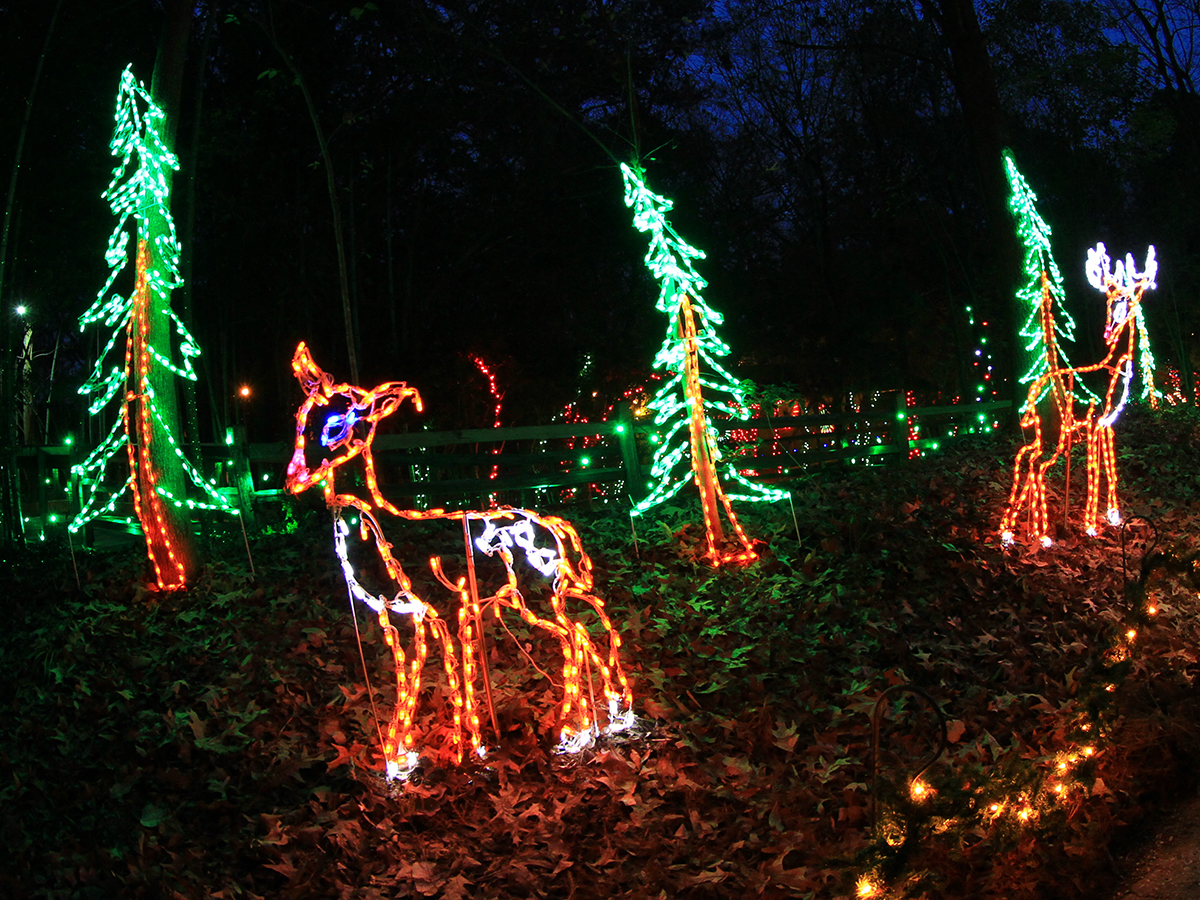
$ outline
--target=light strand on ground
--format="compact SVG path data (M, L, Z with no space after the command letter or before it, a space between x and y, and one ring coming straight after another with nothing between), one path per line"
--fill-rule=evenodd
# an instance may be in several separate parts
M910 808L930 817L921 828L912 828L908 821L892 821L875 831L873 846L859 856L861 864L853 888L855 897L879 899L908 897L912 877L897 872L896 861L913 853L907 841L954 828L981 838L984 832L1004 831L1030 838L1056 813L1069 815L1083 800L1108 790L1095 772L1110 739L1102 711L1112 708L1119 684L1127 675L1143 630L1152 626L1160 611L1158 603L1144 594L1146 569L1138 583L1126 583L1127 617L1115 627L1099 657L1093 676L1079 691L1073 709L1058 730L1063 743L1057 751L1031 757L1019 744L993 756L992 765L997 774L980 780L973 776L958 792L960 799L935 811L923 805L939 791L927 780L908 784ZM1171 571L1172 564L1163 558L1157 565ZM1017 774L1016 768L1027 764L1030 770Z
M334 543L351 596L376 612L396 670L396 699L382 748L388 778L405 778L420 756L413 726L430 633L441 647L454 714L451 756L461 762L464 725L474 754L484 755L475 683L486 660L479 654L479 627L485 607L498 617L503 608L512 609L528 624L557 638L562 652L559 750L572 753L592 744L598 735L615 733L633 727L632 692L620 659L621 640L594 588L593 565L574 526L562 519L508 506L486 511L408 510L398 508L381 494L371 446L380 420L394 413L407 398L421 411L420 393L401 382L388 382L369 390L335 381L317 366L305 344L298 345L292 368L306 395L296 415L296 440L285 483L293 495L319 485L334 516ZM480 599L466 589L467 579L450 580L440 557L430 557L429 564L436 579L459 599L457 646L435 607L414 594L410 578L393 554L374 511L383 510L406 520L445 519L484 526L470 547L501 562L504 571L503 584L494 594ZM358 511L361 540L371 539L390 579L399 589L392 599L372 595L360 584L348 559L347 533L341 512L349 507ZM551 583L551 615L538 615L529 606L515 567L518 555ZM356 457L362 461L366 497L337 491L337 470ZM594 613L607 639L606 652L566 606L581 601ZM414 656L410 662L402 649L391 615L409 616L414 626ZM328 409L319 431L319 442L328 456L313 468L308 462L308 433L316 427L314 412ZM607 706L603 712L592 708L596 677ZM462 651L462 679L457 678L457 654Z
M731 351L714 330L725 320L703 300L702 290L708 285L693 267L693 260L705 258L702 251L684 242L665 217L674 202L647 189L641 169L622 164L626 205L634 210L633 225L651 239L644 262L661 287L655 309L669 316L666 335L652 365L667 376L646 407L655 413L654 426L666 430L652 460L650 493L633 507L636 516L676 495L690 478L699 491L705 523L708 561L714 565L751 561L757 556L751 542L739 524L717 473L722 458L707 411L742 420L749 418L744 388L717 360ZM744 487L737 499L774 502L788 496L788 492L757 485L738 475L731 463L724 474ZM734 534L727 536L721 518L722 511Z

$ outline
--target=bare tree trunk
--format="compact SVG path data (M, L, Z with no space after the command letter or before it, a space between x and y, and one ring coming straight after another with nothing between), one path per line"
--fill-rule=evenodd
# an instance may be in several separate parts
M179 314L190 332L196 333L193 299L193 273L197 171L206 66L210 42L217 18L217 10L213 8L204 26L200 51L195 55L192 78L194 93L188 154L182 161L184 218L181 230L181 243L184 249L180 267L182 282L179 292ZM186 419L185 443L193 460L199 461L199 448L200 440L197 391L197 382L188 380L182 384ZM207 379L209 369L202 356L197 362L198 377Z
M339 270L340 285L347 349L352 383L359 384L359 371L357 358L353 308L350 293L348 269L343 225L332 160L329 149L327 137L321 125L310 93L300 71L291 56L286 53L276 38L272 27L262 25L264 32L292 75L303 96L317 139L326 173L327 186L331 207Z
M921 6L937 25L951 60L954 88L963 114L974 159L992 246L997 248L1001 271L1012 273L1013 288L995 310L1003 333L1011 339L1011 386L1016 398L1019 385L1018 379L1028 367L1017 332L1023 323L1025 312L1016 301L1015 284L1021 272L1021 255L1008 208L1008 188L1004 171L1002 154L1007 141L1007 131L989 55L973 0L920 0Z
M9 230L12 218L19 172L35 98L45 60L63 0L57 0L46 33L42 49L39 55L18 136L10 177L3 218L0 224L0 546L8 546L23 536L24 530L21 522L15 452L16 448L14 343L13 316L5 290L5 269L8 256Z
M193 20L193 8L189 0L168 0L164 5L166 16L156 58L150 89L151 96L165 114L161 132L167 148L175 146L186 51ZM178 498L186 497L187 479L171 434L181 434L178 376L164 365L155 365L149 369L149 380L160 417L166 429L152 418L149 452L159 485ZM190 573L195 564L195 550L187 508L163 502L164 525L170 531L185 572ZM169 209L156 205L147 210L146 238L151 268L166 271L169 263L162 256L159 239L169 247L174 236L168 220ZM162 296L151 290L151 307L146 341L169 357L174 343L171 320L166 313L170 306L170 292ZM170 196L172 173L169 167L164 167L166 198Z
M396 303L393 225L393 195L392 188L393 156L389 145L386 152L385 195L385 250L388 306L390 321L390 353L393 363L397 362L400 345Z

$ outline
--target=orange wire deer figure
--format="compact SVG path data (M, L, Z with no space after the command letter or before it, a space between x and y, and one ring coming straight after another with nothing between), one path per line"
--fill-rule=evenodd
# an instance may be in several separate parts
M1087 276L1090 284L1105 293L1107 313L1104 337L1108 352L1100 362L1088 366L1058 367L1053 331L1050 288L1047 274L1043 271L1042 329L1050 368L1030 385L1021 420L1022 429L1033 428L1033 438L1019 450L1014 465L1014 480L1000 529L1003 542L1011 543L1020 514L1028 507L1033 529L1043 546L1050 546L1046 505L1045 472L1060 456L1069 452L1076 435L1086 442L1087 482L1084 522L1088 535L1097 534L1101 494L1105 493L1107 522L1120 525L1113 425L1128 399L1133 375L1141 301L1145 291L1154 288L1157 269L1154 246L1148 248L1145 270L1139 273L1131 253L1122 264L1118 259L1114 273L1103 242L1088 251ZM1093 396L1082 416L1075 415L1074 380L1077 375L1104 370L1110 376L1102 402ZM1041 422L1035 403L1048 387L1061 420L1055 451L1044 457Z
M573 751L589 745L600 732L593 679L598 676L606 708L608 734L633 726L631 691L619 657L620 639L593 588L592 565L572 524L562 519L508 506L487 511L401 510L380 493L371 447L378 423L410 398L419 411L423 409L418 391L401 382L387 382L370 390L336 382L316 365L305 343L299 344L293 359L293 370L307 396L296 414L297 432L294 452L287 470L287 487L295 495L319 484L334 518L334 544L351 597L375 611L396 670L396 691L393 715L382 740L388 778L404 778L419 760L413 730L430 637L440 646L450 694L454 706L451 751L457 761L462 759L464 725L474 752L484 757L475 681L481 673L490 712L492 708L486 660L481 658L482 612L489 605L498 618L502 607L514 609L528 623L557 637L563 655L560 750ZM462 521L467 560L467 575L451 582L438 556L430 559L431 570L440 583L458 596L457 647L449 625L434 606L414 593L412 582L394 555L375 514L379 509L408 520L449 519ZM360 539L370 538L397 592L392 598L373 594L360 584L348 559L347 538L351 530L340 513L349 506L358 512ZM528 564L552 581L551 614L539 616L527 606L514 565L518 550ZM503 585L491 596L480 599L474 564L474 549L501 560L505 575ZM608 635L608 652L602 654L583 623L567 615L566 603L581 600L590 606ZM363 460L367 498L339 492L335 483L338 470L356 456ZM316 410L329 410L319 430L319 442L330 455L314 468L306 456L311 417ZM411 658L405 653L393 618L409 618L414 631ZM483 522L483 533L471 541L472 522ZM460 649L462 666L461 683L457 669Z

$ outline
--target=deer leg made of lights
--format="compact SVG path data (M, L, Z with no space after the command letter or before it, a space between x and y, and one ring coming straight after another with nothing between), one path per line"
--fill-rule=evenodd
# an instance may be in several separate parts
M1014 480L1001 528L1005 542L1010 541L1020 513L1028 509L1033 529L1045 545L1049 543L1046 504L1045 473L1062 454L1068 453L1079 424L1075 419L1073 393L1067 387L1064 370L1059 367L1056 331L1054 323L1052 285L1048 270L1042 270L1042 297L1039 314L1043 345L1047 356L1048 370L1030 385L1020 422L1023 433L1032 432L1032 438L1018 451L1014 464ZM1053 453L1045 457L1043 429L1037 402L1048 391L1057 413L1059 432Z
M560 751L573 752L591 744L597 734L621 731L634 725L631 691L619 658L620 639L593 588L592 565L573 526L565 520L511 507L485 511L401 510L385 499L379 489L371 447L378 423L409 397L420 411L420 393L396 381L369 390L337 383L316 365L304 343L299 344L292 367L307 395L297 414L296 445L287 473L287 487L294 495L319 484L334 518L334 544L352 600L361 602L376 612L396 670L396 697L391 722L381 738L388 777L403 778L418 761L413 729L430 637L441 646L449 691L453 703L452 756L462 760L464 725L475 754L484 755L475 682L481 673L488 684L480 647L484 611L490 609L498 619L503 607L513 609L528 623L557 637L563 654ZM462 679L458 675L458 657L450 629L435 607L413 593L411 581L393 555L374 511L379 509L406 520L449 519L463 522L469 576L450 580L438 556L429 560L435 578L460 599L457 636L462 655ZM360 538L371 539L390 579L399 589L392 599L372 594L361 585L348 558L347 536L351 533L341 514L348 507L358 512ZM516 553L551 582L551 616L539 616L528 607L515 566ZM500 559L505 571L504 583L493 595L480 599L474 571L474 550ZM368 498L338 492L335 482L337 470L356 456L362 459ZM339 411L330 410L319 432L320 442L330 455L313 469L305 457L312 412L335 403ZM591 607L608 637L607 653L601 651L583 623L567 614L567 603L579 601ZM412 658L403 651L392 616L409 616L414 630ZM606 708L607 727L599 726L594 680L598 677ZM482 521L484 533L471 540L471 524Z
M1100 494L1105 491L1105 519L1114 526L1121 523L1117 494L1117 474L1113 426L1129 398L1138 343L1138 327L1141 320L1140 306L1145 291L1156 287L1157 262L1153 245L1148 248L1145 269L1139 274L1131 253L1127 255L1123 265L1118 259L1115 274L1110 270L1110 260L1101 242L1088 253L1087 276L1090 284L1105 293L1107 310L1104 338L1109 348L1103 366L1110 373L1103 405L1088 421L1088 489L1085 520L1088 533L1094 535L1099 524Z
M1087 465L1087 492L1083 523L1088 534L1095 536L1100 525L1100 499L1103 492L1106 502L1105 520L1114 525L1120 524L1113 425L1127 402L1133 377L1140 304L1145 290L1154 288L1157 265L1153 246L1149 246L1145 270L1138 273L1131 253L1111 271L1110 261L1102 242L1088 252L1087 274L1089 283L1106 294L1107 316L1104 338L1108 350L1103 360L1093 365L1050 369L1030 386L1021 420L1022 429L1033 429L1033 439L1019 450L1014 465L1014 482L1000 528L1003 543L1011 543L1020 514L1028 508L1034 533L1043 546L1050 546L1045 489L1045 471L1068 449L1077 434L1085 441ZM1099 371L1108 372L1109 379L1102 403L1090 402L1083 417L1075 416L1073 393L1065 385L1080 375ZM1043 459L1042 423L1035 403L1049 385L1060 415L1059 437L1054 453ZM1044 321L1045 332L1052 335L1052 322Z

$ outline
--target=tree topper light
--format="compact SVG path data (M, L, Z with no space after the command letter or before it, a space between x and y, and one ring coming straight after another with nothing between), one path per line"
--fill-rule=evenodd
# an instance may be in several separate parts
M459 762L464 754L464 727L473 753L484 757L477 684L482 681L488 713L496 727L484 647L483 614L489 610L498 619L503 609L512 609L527 623L556 637L562 654L559 750L572 753L591 744L599 734L626 730L634 724L631 689L620 660L621 639L594 591L593 567L575 528L564 519L507 506L485 511L403 510L390 503L380 492L372 451L377 425L408 399L421 411L420 393L401 382L388 382L371 389L336 382L316 365L305 343L298 345L293 360L293 371L307 395L296 415L296 440L285 483L293 495L319 485L333 514L334 544L351 597L374 611L393 658L396 680L393 714L381 740L387 776L403 780L421 757L413 728L430 639L440 648L453 712L450 755ZM407 520L448 519L462 522L467 573L452 580L439 556L428 559L433 576L458 599L457 627L453 633L435 605L415 594L411 580L393 554L375 513L378 509ZM357 511L360 540L370 540L397 592L391 597L373 594L361 584L349 557L347 538L351 529L342 516L347 507ZM515 560L520 558L550 583L550 609L543 614L530 607ZM475 566L475 551L500 561L503 571L501 586L491 596L481 597ZM337 490L336 473L352 459L361 459L366 496ZM607 650L567 608L581 602L591 609L606 638ZM394 617L406 617L414 630L411 657L403 649ZM309 435L317 438L325 457L319 464L309 460Z
M722 315L708 305L701 294L707 283L696 271L692 263L706 254L683 241L665 217L674 202L647 189L641 168L622 164L626 205L634 210L633 226L649 235L649 249L643 261L661 286L656 309L669 317L665 337L652 366L665 372L664 380L646 407L655 413L654 424L665 431L653 457L650 493L634 505L633 514L638 515L676 495L690 479L699 491L705 523L708 560L714 565L752 561L757 555L735 516L730 500L771 501L786 499L788 492L751 483L731 464L726 467L725 477L741 486L741 493L727 494L717 473L721 455L707 411L743 420L750 416L742 384L717 361L731 351L714 330L724 321ZM733 534L727 535L720 516L723 511Z

